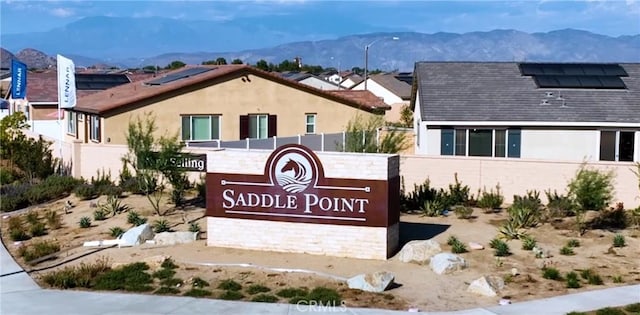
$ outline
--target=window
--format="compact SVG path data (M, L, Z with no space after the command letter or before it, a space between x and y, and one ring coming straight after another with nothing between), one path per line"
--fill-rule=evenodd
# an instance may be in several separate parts
M67 133L69 134L76 135L76 116L77 114L71 111L67 111L68 116L67 121Z
M77 113L77 120L79 121L83 121L84 119L84 114L80 113Z
M600 142L600 161L617 161L632 162L634 158L634 151L635 134L631 131L601 131Z
M240 128L240 139L252 138L257 139L262 139L276 136L277 126L277 115L259 114L254 115L241 115L239 124Z
M316 132L316 114L306 114L306 133L309 134L315 134Z
M90 126L90 140L98 142L100 142L101 138L101 134L100 117L98 116L91 115L89 124Z
M474 156L499 157L506 157L520 158L520 130L516 129L503 130L485 129L467 129L460 128L456 129L441 129L441 155Z
M220 116L216 115L190 115L188 116L182 116L182 140L186 141L199 140L220 140Z

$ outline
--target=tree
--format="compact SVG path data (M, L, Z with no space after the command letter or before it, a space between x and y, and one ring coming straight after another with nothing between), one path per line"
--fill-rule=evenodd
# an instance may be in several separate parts
M204 61L200 64L205 65L216 65L216 61L214 60L206 60L208 61Z
M403 127L409 128L413 126L413 112L410 106L405 104L406 105L402 105L400 115L400 125Z
M136 176L140 191L147 197L156 214L162 216L167 214L169 210L162 211L160 204L167 186L167 182L173 186L173 190L178 192L178 196L184 197L184 182L186 178L185 171L170 163L171 159L181 155L184 144L178 140L177 134L169 137L163 136L158 139L153 135L157 129L154 117L147 113L143 120L139 117L129 123L126 135L128 150L127 154L123 157L123 161L132 167L135 171ZM175 206L181 206L178 201ZM172 200L175 193L172 191Z
M268 71L269 71L269 64L263 59L262 59L257 62L255 67L261 70Z
M358 75L363 75L364 73L364 69L358 67L354 67L350 70L354 73Z
M233 59L231 63L232 64L243 64L243 61L241 59L235 58L237 59Z
M146 65L148 66L144 66L142 69L145 71L151 72L160 70L160 67L159 66L151 65Z
M216 64L219 65L227 65L227 62L225 58L221 57L220 57L216 59Z
M187 65L184 62L176 60L177 61L173 61L166 66L165 69L168 69L173 70L181 68Z
M345 138L345 143L338 145L339 150L350 152L377 153L397 153L407 148L409 145L405 134L392 128L385 129L385 124L383 116L372 116L367 119L360 114L358 114L348 122Z

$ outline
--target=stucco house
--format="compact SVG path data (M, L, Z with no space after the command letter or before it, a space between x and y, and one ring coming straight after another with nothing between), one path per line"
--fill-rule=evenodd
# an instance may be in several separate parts
M640 63L613 64L575 63L460 62L417 62L415 66L411 105L414 109L414 119L416 138L416 153L435 156L475 156L512 159L535 159L561 161L614 161L625 162L640 161Z
M177 133L184 142L196 141L257 139L278 136L292 136L301 134L330 133L342 132L350 120L358 114L365 116L382 115L389 107L372 94L364 91L325 91L246 65L219 65L215 66L188 66L155 78L122 85L78 99L78 105L67 114L67 141L76 139L83 142L126 144L125 131L130 121L151 112L159 126L158 135Z
M391 73L382 73L369 76L367 83L367 89L377 96L383 99L383 101L392 108L386 113L385 118L387 121L396 122L400 120L400 114L402 106L410 104L412 87L411 82L406 79L413 76L409 73L402 73L395 72ZM353 90L364 90L364 80L351 88Z
M339 85L324 79L322 77L314 75L308 72L289 71L287 72L278 73L281 77L301 83L321 90L337 90L341 88Z

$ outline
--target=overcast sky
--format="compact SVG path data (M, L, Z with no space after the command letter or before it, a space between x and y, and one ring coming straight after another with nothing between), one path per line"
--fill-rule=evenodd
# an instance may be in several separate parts
M368 33L382 30L391 31L412 31L425 33L487 31L495 29L513 29L528 32L545 32L558 29L573 28L611 36L640 34L640 1L635 0L583 1L556 1L552 0L532 1L338 1L281 0L235 1L35 1L0 0L1 31L6 34L11 33L46 31L89 16L149 17L156 16L180 19L228 21L245 18L270 17L269 23L277 23L276 15L294 15L300 23L309 23L317 27L320 33L326 36L339 36L353 34L355 29L344 26L355 25L357 33Z

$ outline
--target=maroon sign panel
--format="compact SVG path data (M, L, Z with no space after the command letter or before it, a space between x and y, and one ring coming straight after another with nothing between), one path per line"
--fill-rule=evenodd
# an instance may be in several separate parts
M373 180L328 178L324 177L324 168L317 156L308 148L298 145L286 145L278 148L268 157L263 175L243 174L208 173L206 178L207 200L206 216L279 221L380 227L387 227L399 222L399 176L385 180ZM360 170L352 169L355 174Z

